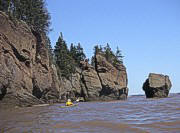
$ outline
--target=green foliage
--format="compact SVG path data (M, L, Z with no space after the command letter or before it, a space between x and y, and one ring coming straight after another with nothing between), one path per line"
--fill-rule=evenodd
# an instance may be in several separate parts
M62 32L57 42L56 43L55 47L54 52L55 61L59 69L58 68L59 72L59 76L65 77L65 78L69 79L75 71L75 68L79 66L80 65L80 61L85 60L86 57L83 51L83 49L80 44L79 42L77 46L76 46L72 43L71 42L70 50L68 49L67 44L64 40L63 37Z
M72 73L76 72L75 71L74 60L71 55L67 47L67 45L63 38L62 33L61 32L61 35L56 43L54 51L55 60L57 65L58 66L60 71L59 74L61 75L58 75L64 77L68 79L71 77Z
M114 66L118 64L123 64L123 57L125 56L122 56L121 52L117 46L117 49L115 54L111 49L109 44L107 43L105 47L104 47L97 45L94 47L94 55L91 59L91 63L94 67L95 65L95 56L98 54L100 54L104 56L108 62L112 64Z
M77 52L76 57L78 62L85 60L86 57L83 51L83 49L80 43L78 43L77 48Z
M45 6L45 4L44 0L0 0L0 10L5 12L9 15L14 17L17 19L22 20L24 21L36 31L41 32L48 33L50 29L49 30L50 22L50 16Z
M55 64L54 57L53 48L52 50L51 42L49 38L49 37L46 36L46 47L48 50L49 63L50 67L52 64Z
M46 41L49 54L50 64L53 62L53 57L52 50L49 38L47 36L48 31L49 33L50 20L50 16L45 6L45 4L44 0L0 0L0 11L2 11L9 15L10 19L14 21L12 22L15 22L15 20L22 20L26 22L34 31L45 34Z
M103 51L103 49L101 45L99 46L100 45L95 45L94 48L94 55L99 54L97 53L102 53Z
M0 0L0 10L6 12L6 13L10 12L10 8L12 4L11 5L11 0Z
M75 59L77 50L76 49L76 48L72 42L70 48L70 53L73 58Z
M78 63L78 65L81 63L79 62L85 60L86 57L83 51L83 48L82 48L80 43L79 42L77 46L76 46L72 44L71 43L70 50L70 54L75 61L77 65Z
M104 48L104 52L106 60L111 63L114 61L112 60L115 56L108 43L107 44Z
M120 51L118 47L117 46L115 57L116 57L114 61L114 63L124 64L123 63L123 57L125 56L122 56L121 49Z

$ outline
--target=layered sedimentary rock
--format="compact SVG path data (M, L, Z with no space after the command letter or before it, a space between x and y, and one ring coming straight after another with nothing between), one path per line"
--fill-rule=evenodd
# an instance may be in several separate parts
M160 98L167 97L172 86L171 82L169 78L169 76L160 74L150 73L148 78L143 85L143 89L145 92L147 98L156 98L154 97Z
M30 106L36 104L51 102L63 102L69 98L75 100L80 97L86 101L103 100L126 99L128 94L127 81L127 76L126 69L123 64L118 64L114 66L107 61L106 60L103 55L98 54L95 58L95 67L91 66L87 61L82 61L80 67L76 69L76 71L68 80L64 78L57 75L57 71L55 65L49 63L48 51L46 47L46 40L44 36L36 32L28 27L27 24L22 21L12 20L6 15L2 12L0 12L0 107L5 106Z
M97 55L96 56L95 65L96 67L91 66L88 62L84 61L81 62L81 66L79 67L82 69L77 69L76 73L72 75L72 79L68 80L64 79L63 82L64 90L62 94L63 94L61 99L68 99L66 98L77 99L78 97L82 97L86 100L84 101L104 100L123 100L127 99L128 94L127 81L127 75L125 66L122 64L118 64L114 66L107 61L103 55L99 54Z
M102 86L100 80L96 71L94 67L93 67L89 64L86 62L81 62L82 68L81 66L82 70L82 79L81 79L83 83L85 88L84 87L83 92L85 95L85 99L90 100L99 100L100 96L100 91L102 90Z
M105 98L106 99L126 99L128 94L128 90L127 85L128 81L127 80L127 75L125 66L122 64L116 64L116 66L114 66L110 63L107 61L105 57L99 54L97 56L96 54L95 64L97 73L102 86L102 90L100 92L100 96Z
M0 105L4 104L7 105L14 105L23 106L46 102L50 99L56 99L59 97L57 92L59 85L54 81L56 76L55 75L54 70L49 64L48 52L45 46L45 40L42 35L37 33L31 29L23 22L14 20L15 21L11 21L8 16L1 12L0 13Z
M82 97L83 84L81 80L81 69L77 68L76 71L76 73L72 74L72 77L68 80L64 78L61 78L61 84L62 82L61 90L61 94L60 98L62 102L66 101L69 98L73 99L71 100L75 100L79 97ZM84 95L83 96L84 98Z

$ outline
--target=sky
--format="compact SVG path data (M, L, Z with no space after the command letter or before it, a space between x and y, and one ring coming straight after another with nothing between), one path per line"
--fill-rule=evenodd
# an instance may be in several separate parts
M91 58L93 54L93 49L96 44L104 46L109 43L111 48L115 51L117 46L120 48L124 57L123 61L127 69L128 77L128 81L129 95L144 94L142 87L143 83L148 77L149 73L156 73L168 75L172 83L172 87L170 93L180 93L180 19L180 0L46 0L48 10L51 16L51 28L54 30L49 33L49 35L52 45L54 46L61 32L63 33L65 39L68 44L80 42L88 58Z

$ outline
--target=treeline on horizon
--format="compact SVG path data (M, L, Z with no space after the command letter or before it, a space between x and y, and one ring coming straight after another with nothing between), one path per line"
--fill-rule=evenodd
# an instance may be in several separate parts
M53 64L56 66L58 73L59 77L64 77L68 80L76 70L77 69L75 68L80 66L80 62L85 60L86 56L82 47L80 43L76 44L75 46L72 42L69 49L68 46L66 42L63 38L62 32L60 35L55 45L54 49L52 48L50 40L48 36L48 34L51 30L50 29L50 24L51 24L50 20L51 18L46 6L45 0L0 0L0 11L2 11L6 13L11 19L16 20L21 20L26 22L31 28L32 29L41 34L45 35L46 41L46 46L48 49L49 55L50 65ZM117 63L122 64L123 62L123 57L118 47L115 53L111 50L110 45L107 43L105 47L103 47L100 45L96 45L94 48L94 54L91 59L91 63L94 67L95 61L95 55L99 53L103 54L107 61L111 63L114 67Z

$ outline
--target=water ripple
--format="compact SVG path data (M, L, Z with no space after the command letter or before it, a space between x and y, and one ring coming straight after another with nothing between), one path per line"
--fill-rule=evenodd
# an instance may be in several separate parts
M115 133L120 131L125 132L163 132L180 132L180 99L179 94L173 94L169 98L157 99L147 99L143 96L130 96L127 101L98 102L94 102L80 103L78 106L70 108L59 108L64 104L55 104L50 106L40 107L33 107L23 108L12 110L0 110L0 117L1 118L0 125L0 132L63 132L78 132L76 133L85 132L104 132Z

